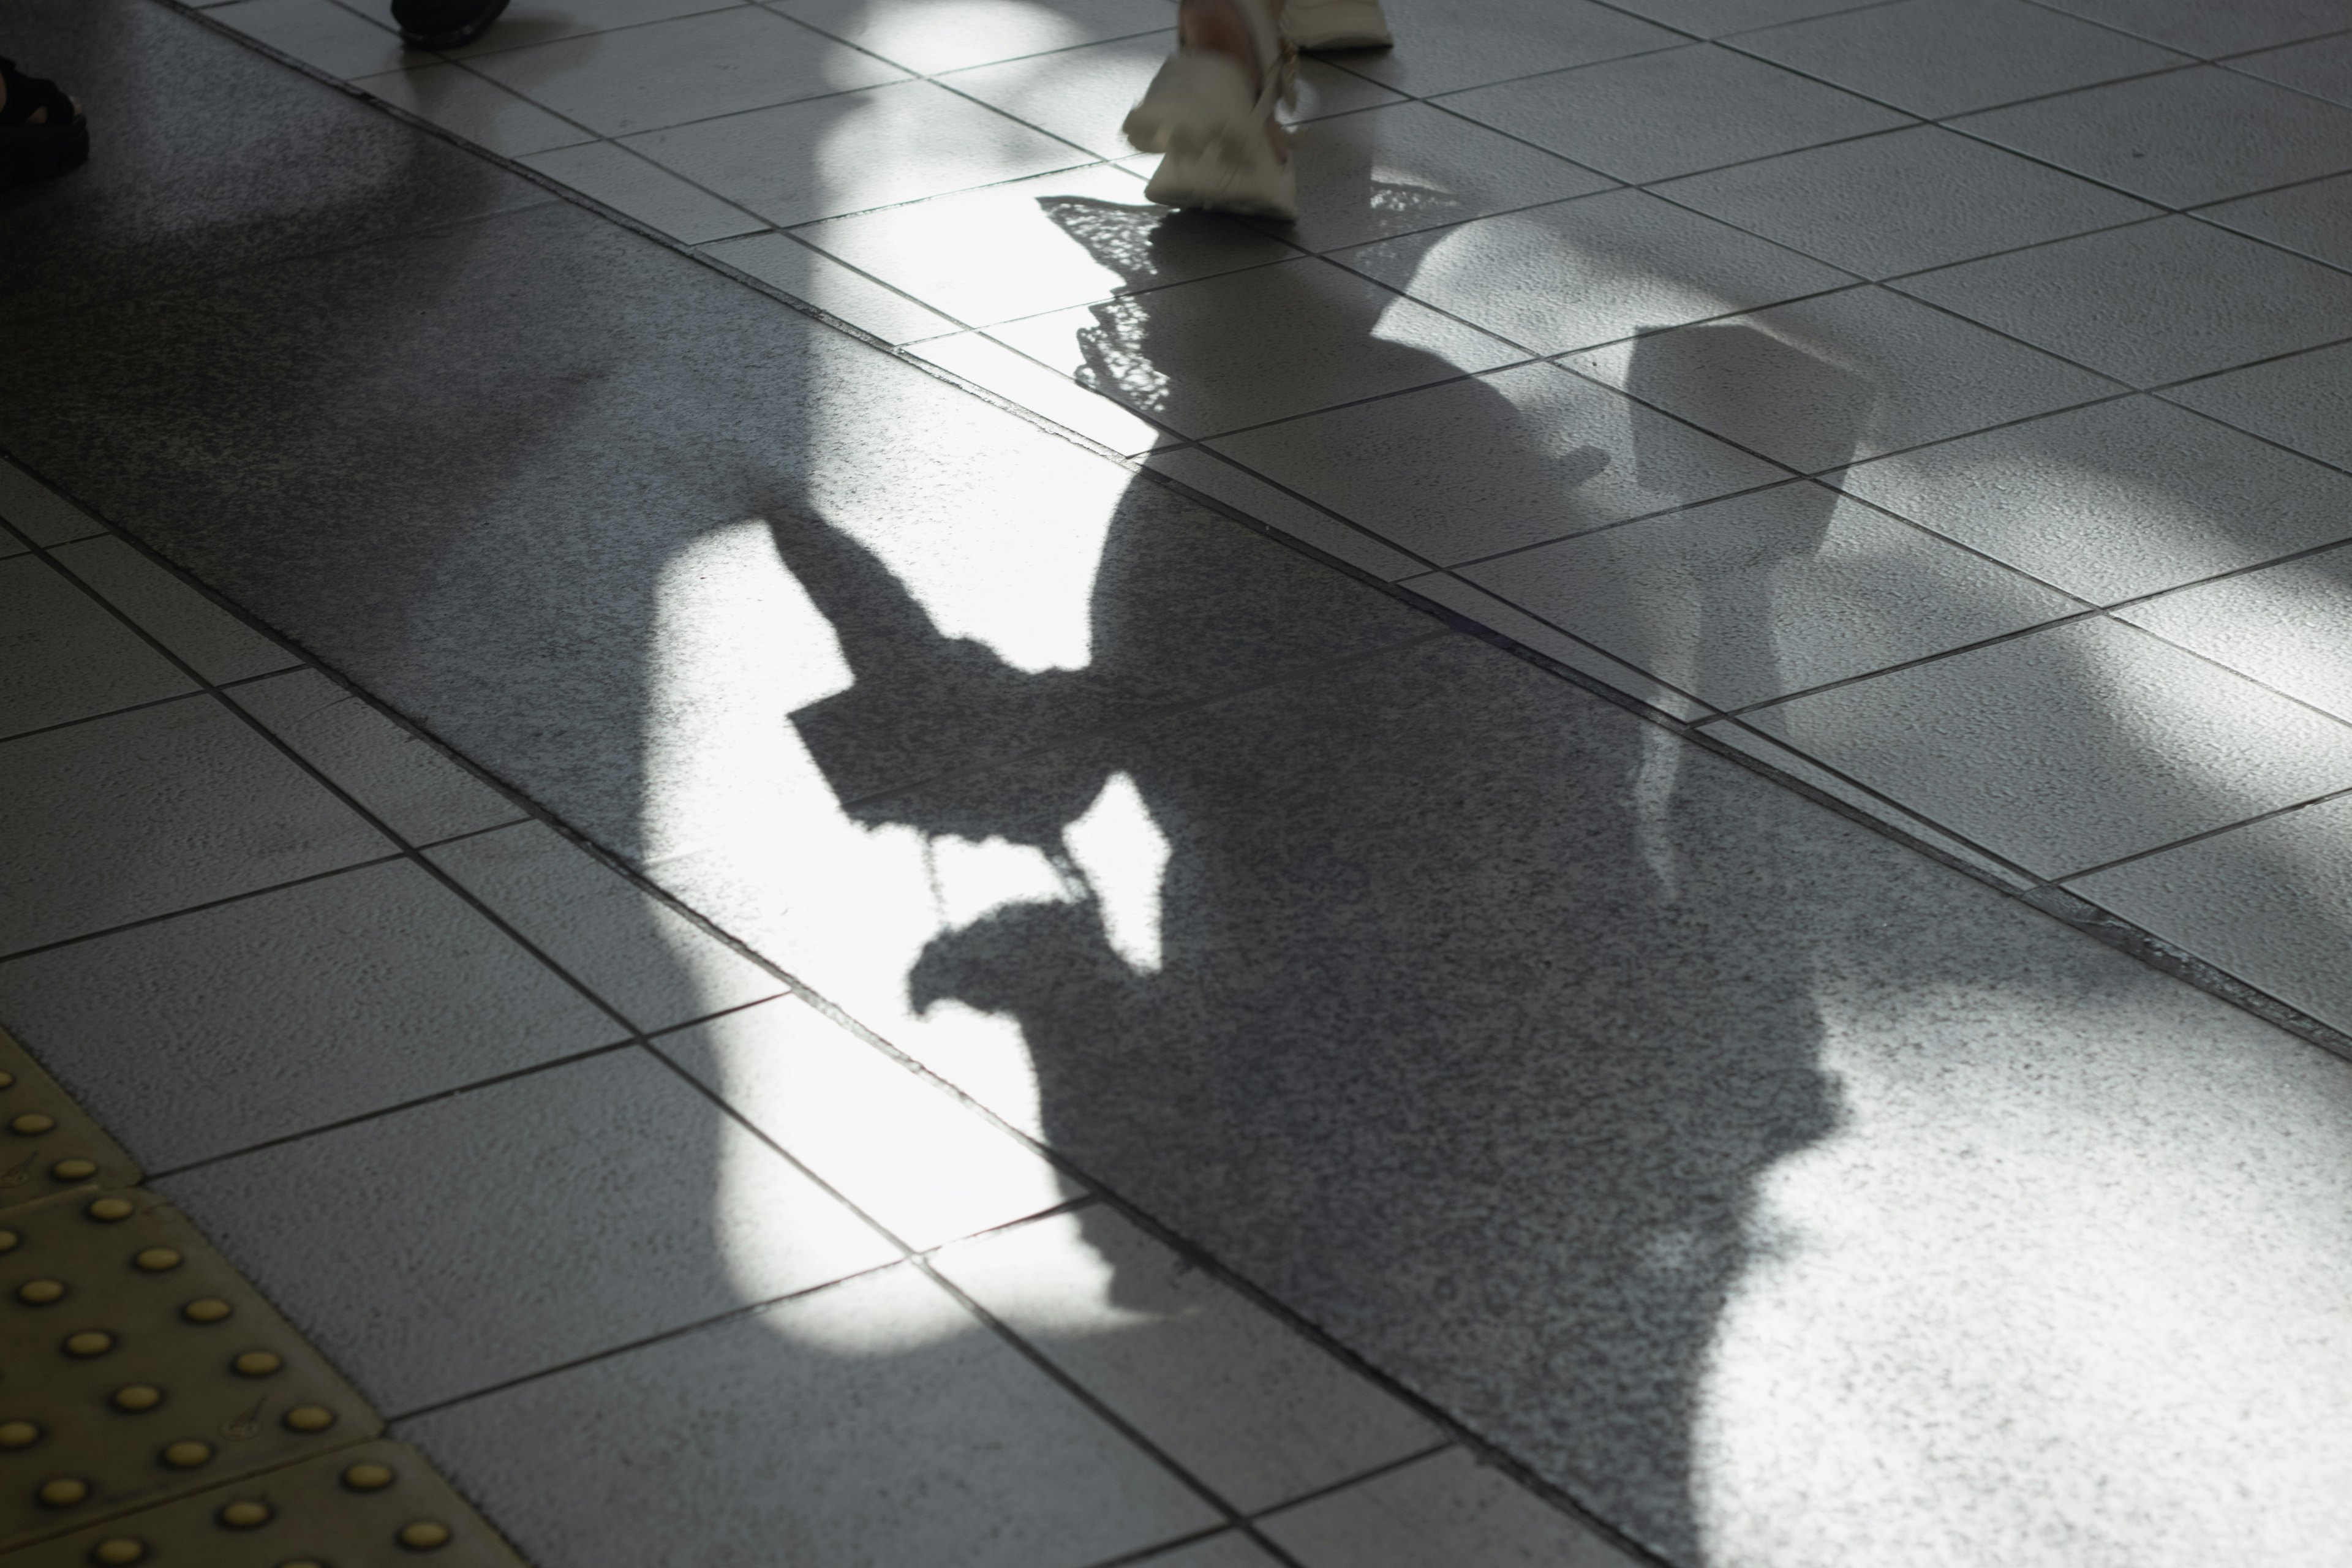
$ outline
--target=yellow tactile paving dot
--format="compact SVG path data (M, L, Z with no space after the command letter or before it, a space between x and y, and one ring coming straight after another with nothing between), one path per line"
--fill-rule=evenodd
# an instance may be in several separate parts
M413 1448L381 1439L105 1521L6 1555L5 1568L84 1568L89 1564L139 1564L145 1568L520 1568L520 1559Z
M382 1430L381 1419L174 1209L142 1189L79 1188L1 1212L0 1216L0 1551L371 1437Z
M0 1209L43 1199L64 1187L89 1183L125 1186L136 1184L141 1173L127 1153L100 1129L5 1030L0 1030Z

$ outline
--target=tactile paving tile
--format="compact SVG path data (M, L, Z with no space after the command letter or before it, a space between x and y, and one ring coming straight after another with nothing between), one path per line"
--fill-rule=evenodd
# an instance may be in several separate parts
M7 1568L58 1568L138 1564L144 1568L521 1568L520 1560L414 1449L395 1442L377 1440L93 1526L6 1556Z
M0 1215L0 1551L374 1436L383 1421L176 1210L145 1190L82 1187Z
M0 1209L45 1198L64 1186L92 1183L127 1186L137 1183L141 1173L127 1153L100 1130L5 1030L0 1028Z

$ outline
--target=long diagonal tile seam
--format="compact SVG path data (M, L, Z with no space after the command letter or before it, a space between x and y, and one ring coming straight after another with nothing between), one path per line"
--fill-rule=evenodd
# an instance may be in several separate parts
M383 1438L383 1419L174 1207L138 1184L140 1171L10 1034L0 1034L0 1277L6 1351L0 1366L0 1562L11 1568L67 1568L67 1564L216 1568L249 1563L257 1546L275 1563L372 1568L425 1558L458 1568L520 1568L522 1560L413 1447Z

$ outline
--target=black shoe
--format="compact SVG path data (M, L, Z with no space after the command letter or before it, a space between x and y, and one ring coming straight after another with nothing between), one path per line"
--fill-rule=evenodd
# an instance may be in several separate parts
M0 83L5 83L5 101L0 103L0 188L59 174L82 163L88 156L89 140L86 118L68 96L50 80L20 75L12 61L0 58Z
M441 50L461 47L481 37L507 6L509 0L393 0L392 13L404 42L413 48Z

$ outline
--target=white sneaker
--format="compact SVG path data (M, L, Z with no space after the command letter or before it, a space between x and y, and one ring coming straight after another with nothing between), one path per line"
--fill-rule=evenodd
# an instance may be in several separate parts
M1268 62L1256 82L1240 60L1221 52L1181 47L1166 61L1123 125L1124 134L1138 150L1165 154L1145 192L1147 199L1166 205L1232 212L1289 220L1297 216L1296 174L1286 153L1276 151L1273 124L1276 105L1289 97L1295 67L1293 50L1280 35L1265 0L1234 0L1250 26L1258 58Z
M1284 30L1298 50L1308 51L1379 47L1391 46L1393 39L1378 0L1287 0L1283 19Z

